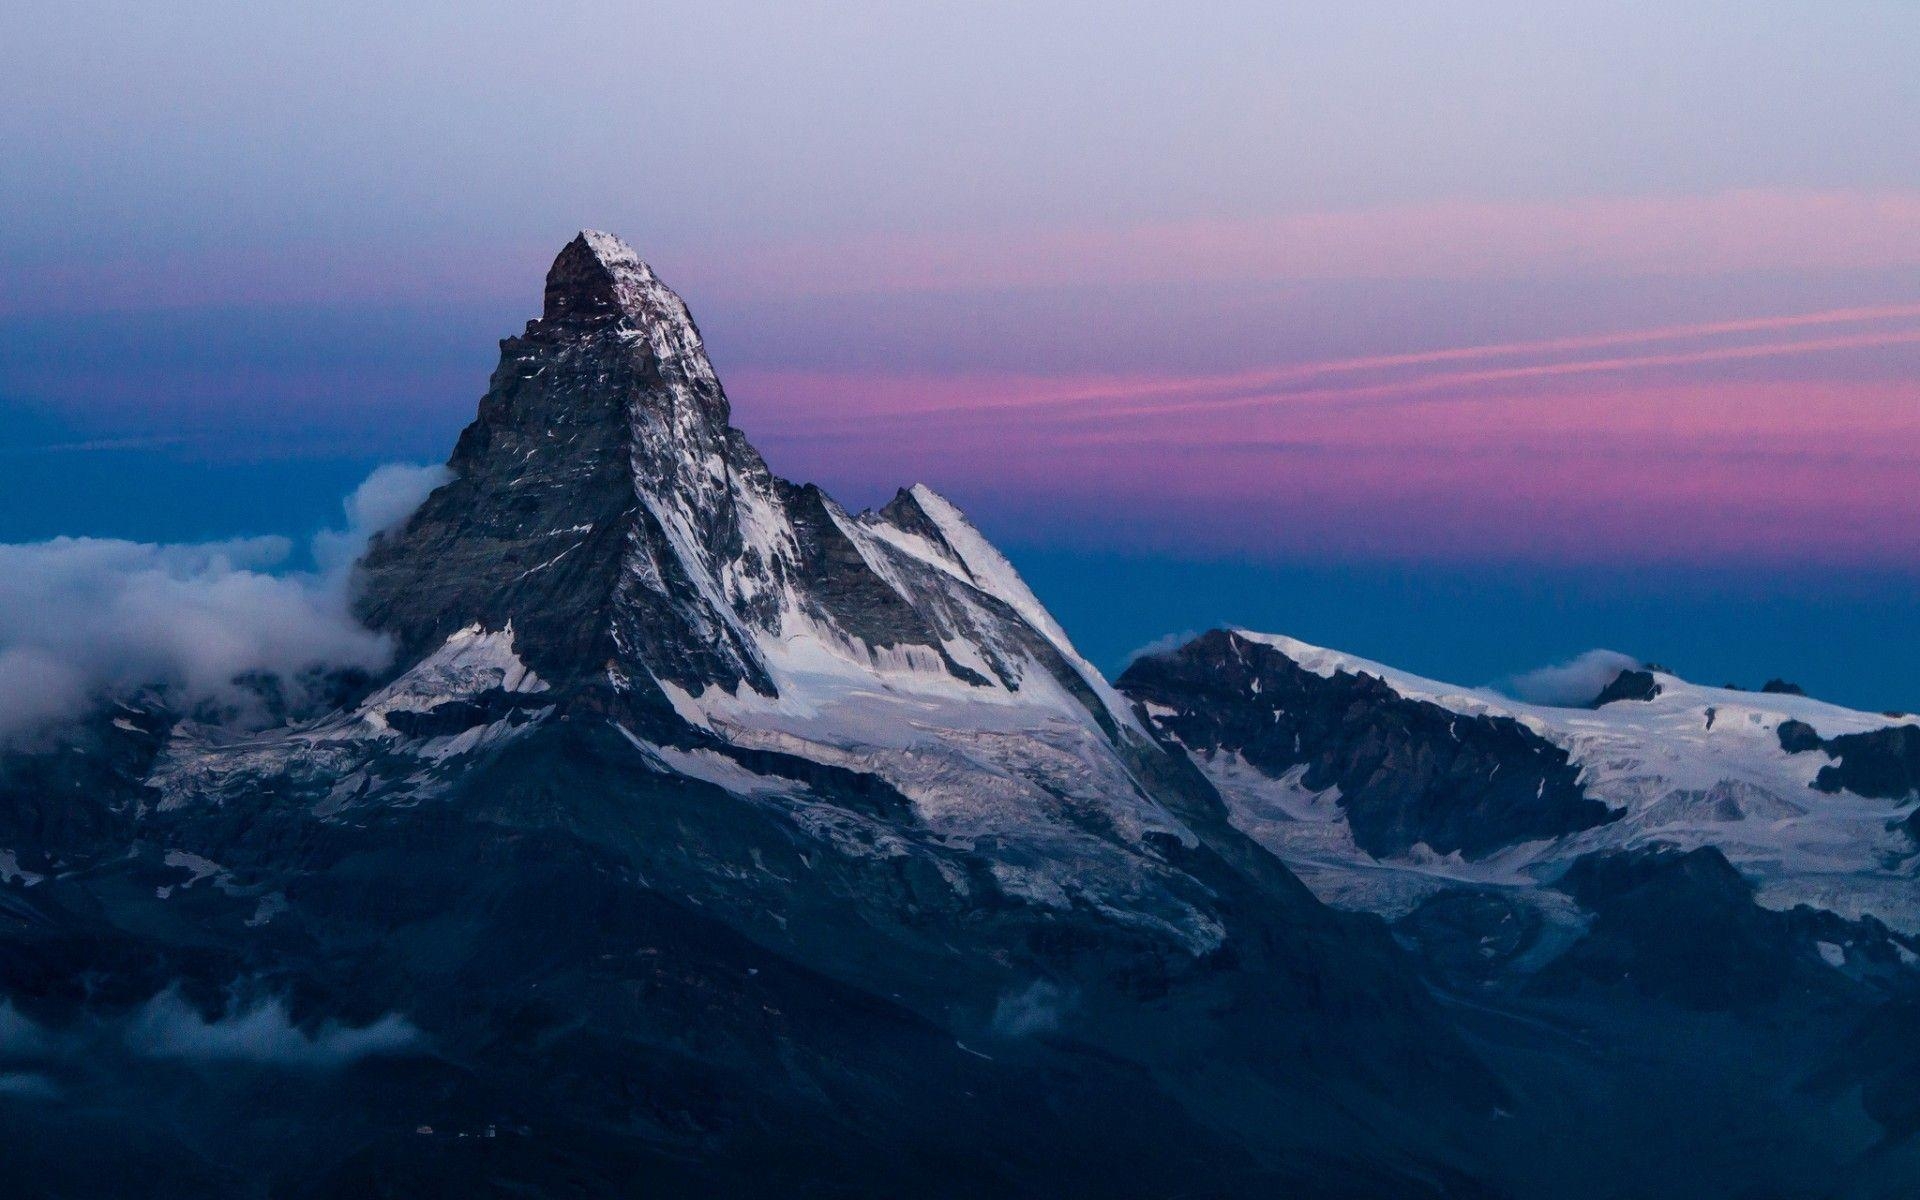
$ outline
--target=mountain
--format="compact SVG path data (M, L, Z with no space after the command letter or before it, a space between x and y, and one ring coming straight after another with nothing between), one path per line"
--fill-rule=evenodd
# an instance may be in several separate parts
M266 730L240 730L171 709L161 691L116 699L48 745L0 751L0 1104L11 1185L44 1195L982 1195L1485 1195L1497 1191L1486 1148L1507 1095L1378 918L1327 908L1233 820L1218 791L1085 662L1007 562L948 501L920 486L862 514L774 475L737 429L688 308L617 238L586 232L554 260L540 317L510 339L441 487L358 564L359 615L397 648L383 677L333 680L339 705Z
M1774 683L1759 692L1698 686L1657 668L1623 670L1581 708L1522 703L1489 690L1457 687L1277 635L1222 628L1134 662L1117 682L1167 746L1185 754L1222 794L1235 825L1280 857L1329 905L1385 917L1450 1007L1481 1028L1481 1049L1513 1087L1596 1088L1603 1102L1559 1117L1561 1125L1607 1125L1627 1101L1648 1113L1635 1159L1664 1165L1627 1191L1680 1187L1674 1164L1692 1164L1706 1194L1739 1194L1734 1181L1820 1195L1901 1195L1920 1177L1911 1134L1920 1128L1920 1090L1901 1078L1920 1039L1920 719L1847 710ZM1541 1070L1543 1042L1566 1054L1606 1053L1634 1070ZM1517 1021L1533 1029L1536 1043L1515 1054ZM1621 1186L1619 1159L1591 1164Z
M1624 670L1586 708L1526 704L1487 690L1451 686L1284 637L1223 629L1134 663L1120 681L1162 736L1185 751L1228 800L1234 822L1296 868L1322 898L1340 906L1399 916L1441 892L1465 886L1528 896L1593 854L1631 855L1655 848L1712 852L1737 869L1767 907L1784 910L1803 905L1847 920L1872 919L1899 939L1920 938L1920 717L1856 712L1797 694L1701 687L1659 670Z
M1583 709L1525 705L1267 635L1217 630L1103 680L1002 556L949 500L920 485L865 513L774 475L737 427L688 307L618 238L583 232L552 263L540 316L511 338L438 488L355 564L355 614L395 650L383 672L237 680L278 723L248 728L154 687L116 694L46 738L0 746L0 1134L7 1187L28 1196L1112 1196L1487 1197L1910 1196L1920 1175L1920 907L1914 904L1920 721L1846 711L1793 693L1698 688L1657 669L1624 671Z

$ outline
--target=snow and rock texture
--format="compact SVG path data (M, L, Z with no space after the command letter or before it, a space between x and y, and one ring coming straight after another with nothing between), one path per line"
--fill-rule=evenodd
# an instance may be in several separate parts
M1592 850L1662 845L1717 848L1783 907L1804 901L1851 917L1868 914L1920 933L1920 888L1915 888L1916 846L1901 828L1920 800L1903 755L1920 728L1916 719L1857 712L1801 696L1701 687L1664 673L1638 672L1596 709L1524 704L1485 690L1455 687L1277 636L1222 630L1132 667L1121 683L1229 794L1240 797L1236 820L1259 823L1262 811L1278 814L1261 828L1284 854L1302 817L1341 828L1309 835L1320 844L1346 841L1345 866L1420 879L1539 880ZM1879 783L1853 791L1843 785L1855 774Z
M0 751L0 1128L10 1189L47 1195L1496 1196L1912 1195L1920 1128L1914 940L1890 928L1912 888L1914 722L1863 717L1795 696L1709 692L1662 674L1618 680L1599 709L1543 709L1417 679L1281 639L1225 632L1135 665L1116 690L1086 663L1004 557L945 498L916 486L869 513L774 476L737 428L686 305L622 242L589 232L558 255L540 317L501 344L500 364L436 491L358 565L358 613L397 648L385 675L331 679L317 707L266 704L278 725L243 729L155 692L101 707L40 746Z
M729 419L729 405L687 308L627 246L606 234L584 233L561 253L548 280L544 315L504 345L492 387L450 461L451 477L398 533L377 540L362 564L364 616L419 656L470 625L513 629L515 649L541 677L641 726L680 721L732 748L777 753L879 777L908 798L930 834L993 845L999 885L1038 904L1087 904L1172 933L1197 952L1218 942L1219 924L1194 902L1183 876L1143 850L1155 836L1192 848L1199 840L1138 778L1135 757L1160 753L1098 673L1080 657L1011 567L949 502L923 486L904 490L881 511L850 514L818 488L779 480Z
M1282 637L1224 629L1135 662L1118 682L1162 738L1217 785L1237 826L1267 846L1329 904L1381 915L1514 1088L1565 1103L1547 1159L1519 1158L1522 1193L1735 1196L1749 1191L1873 1197L1912 1194L1920 1177L1920 1094L1911 1073L1920 1039L1919 723L1910 717L1849 711L1775 686L1759 693L1696 686L1657 668L1623 670L1586 705L1556 708L1442 683Z
M1139 661L1120 680L1166 738L1182 747L1228 798L1235 822L1287 860L1325 900L1401 919L1439 893L1462 886L1531 895L1561 913L1566 903L1544 891L1581 859L1600 853L1710 850L1748 881L1759 905L1783 911L1803 905L1847 921L1872 920L1908 937L1920 934L1920 847L1910 832L1920 795L1909 748L1920 748L1920 721L1850 710L1778 690L1758 693L1698 686L1661 671L1624 671L1590 709L1525 704L1485 690L1455 687L1282 637L1216 630L1172 652Z
M541 316L502 344L500 363L441 485L405 524L374 540L358 570L360 616L397 646L395 665L324 713L245 732L155 705L102 711L47 751L0 757L0 1000L35 1034L26 1050L0 1045L0 1080L30 1076L34 1107L0 1101L0 1133L30 1153L8 1164L52 1194L362 1194L383 1189L436 1194L879 1195L1476 1194L1503 1095L1377 919L1328 909L1232 821L1218 793L1084 661L1009 564L948 501L920 486L862 514L774 475L737 429L688 308L624 243L589 232L554 261ZM194 1086L174 1059L142 1052L143 1015L164 995L208 1029L272 1010L314 1045L339 1030L416 1029L404 1048L281 1086L283 1066L221 1062L220 1087Z
M729 405L687 308L624 243L590 232L568 244L549 275L544 316L507 342L478 419L462 436L450 464L453 480L433 494L401 532L378 540L363 562L363 614L417 656L475 619L492 629L514 622L527 659L556 682L598 682L645 700L719 692L781 698L824 676L882 680L890 687L976 699L976 693L1046 704L1064 690L1103 724L1126 717L1006 563L951 505L924 487L904 491L885 510L852 516L818 489L777 479L729 418Z

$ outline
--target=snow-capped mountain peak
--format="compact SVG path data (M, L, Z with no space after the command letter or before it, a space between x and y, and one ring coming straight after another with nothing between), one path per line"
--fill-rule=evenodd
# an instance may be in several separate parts
M752 692L772 698L795 683L796 660L838 659L847 671L1019 694L1040 679L1086 697L1089 714L1104 724L1125 725L1129 712L1077 653L1010 566L950 503L926 487L911 488L881 512L850 515L823 492L777 479L737 428L688 308L627 245L611 235L587 231L561 250L547 279L544 315L505 343L493 386L451 460L452 478L401 530L375 544L364 562L365 614L417 657L475 620L492 629L513 620L528 660L556 682L588 678L649 695Z
M542 323L553 326L567 325L589 327L612 324L644 339L657 360L672 364L687 374L711 380L714 374L701 337L685 303L628 244L612 234L590 229L579 234L556 258L546 281Z
M361 567L367 621L397 638L405 661L436 663L448 639L512 627L514 651L551 690L540 699L562 714L575 704L608 714L650 761L687 762L686 753L778 754L880 778L914 804L916 819L942 836L993 841L1004 886L1057 905L1093 901L1203 947L1215 937L1214 922L1142 849L1153 836L1195 846L1199 836L1167 806L1164 785L1145 782L1168 760L1127 704L1081 655L1008 561L950 501L923 484L904 489L881 510L851 513L820 489L779 479L736 426L688 308L624 242L585 232L561 250L548 277L544 315L505 343L491 387L449 461L451 477L400 530L373 543ZM749 789L760 795L793 789L777 782Z

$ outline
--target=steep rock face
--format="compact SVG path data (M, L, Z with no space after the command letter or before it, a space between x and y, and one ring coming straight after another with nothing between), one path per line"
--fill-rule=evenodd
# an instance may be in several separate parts
M1812 726L1800 721L1787 721L1779 727L1778 738L1781 749L1793 755L1822 749L1833 763L1821 767L1811 786L1828 793L1850 792L1866 797L1901 800L1920 796L1920 726L1906 724L1824 738Z
M1648 670L1624 670L1614 678L1592 703L1595 709L1617 701L1650 701L1657 698L1661 690L1653 672Z
M544 312L520 337L506 339L487 395L448 463L453 478L427 500L401 532L376 541L362 562L362 612L370 625L394 633L409 657L420 657L465 625L515 626L520 652L543 674L558 680L605 676L610 664L637 659L643 681L659 676L695 688L711 682L771 687L741 619L765 621L783 563L770 560L771 544L749 544L774 507L772 477L727 422L727 403L685 306L624 246L602 235L582 235L562 250L548 279Z
M776 697L804 655L825 655L863 673L880 669L1017 692L1030 662L1088 701L1090 667L1066 660L1063 639L1032 626L1017 579L984 579L954 549L947 531L965 520L925 488L904 493L882 512L851 516L820 490L779 481L731 421L728 402L686 305L624 244L606 234L584 233L561 252L548 279L544 315L502 346L502 357L476 421L464 432L449 464L452 476L399 532L375 541L362 563L363 616L419 657L467 624L515 629L518 653L555 685L597 683L653 703L665 699L659 684L694 696L708 690Z
M1664 848L1596 853L1580 859L1554 884L1595 916L1587 935L1541 973L1532 986L1550 992L1584 985L1629 986L1645 994L1694 1008L1720 1011L1769 1003L1790 989L1815 995L1844 996L1858 986L1822 954L1844 962L1853 955L1859 970L1871 970L1875 957L1890 969L1897 964L1898 948L1876 923L1856 924L1811 908L1777 912L1754 904L1754 887L1712 846L1682 852Z
M1454 686L1273 635L1217 630L1178 650L1138 661L1118 681L1154 729L1218 787L1237 825L1272 850L1329 904L1384 915L1481 1050L1518 1092L1556 1106L1552 1127L1579 1133L1515 1155L1523 1195L1905 1195L1920 1173L1911 1042L1920 972L1915 856L1905 831L1920 821L1896 765L1912 721L1844 710L1798 695L1696 687L1658 668L1623 673L1596 707L1552 708ZM1562 826L1554 779L1608 810L1606 820ZM1847 748L1858 788L1832 789L1837 747ZM1489 785L1511 773L1534 786L1504 794ZM1528 757L1478 757L1493 746L1524 748ZM1616 1139L1632 1151L1585 1152ZM1446 767L1465 758L1464 788Z
M1296 772L1300 787L1313 794L1333 790L1360 849L1382 858L1406 853L1417 845L1476 857L1519 842L1560 836L1606 823L1617 814L1583 793L1567 753L1509 717L1460 714L1399 695L1377 677L1343 672L1322 675L1306 669L1274 647L1226 630L1203 635L1174 652L1137 659L1117 684L1150 709L1157 728L1198 756L1232 755L1275 780Z
M543 681L543 703L563 714L583 704L620 720L642 755L715 754L746 780L782 758L878 778L910 800L916 820L941 836L991 839L999 886L1057 906L1089 901L1206 946L1219 929L1187 877L1142 850L1153 837L1192 847L1220 809L1203 784L1174 775L1171 789L1143 785L1164 755L999 555L949 502L922 486L904 490L881 511L850 514L817 487L778 480L736 427L687 307L617 238L587 232L565 247L551 270L543 316L506 343L488 393L449 463L451 477L398 532L375 541L361 566L364 617L402 644L402 660L432 664L456 638L476 636ZM381 726L426 734L477 710L457 686L431 718L382 711ZM745 786L770 795L792 789L789 769ZM378 800L380 780L350 802Z
M53 746L0 747L0 882L34 880L129 837L139 809L152 796L145 782L174 718L158 705L109 704L68 728Z

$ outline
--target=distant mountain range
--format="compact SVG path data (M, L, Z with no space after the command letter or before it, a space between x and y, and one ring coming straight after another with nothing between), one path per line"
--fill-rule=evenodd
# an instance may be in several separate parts
M397 648L391 669L308 681L291 702L271 679L252 680L279 724L242 730L151 690L103 698L89 717L0 753L0 1126L17 1195L448 1196L1911 1196L1920 1180L1920 723L1789 695L1700 688L1659 670L1625 670L1586 708L1540 707L1437 683L1270 635L1223 629L1137 661L1112 685L1084 660L1004 557L943 496L916 486L867 513L775 476L737 428L687 306L618 238L584 232L555 259L539 318L502 343L500 364L436 491L358 563L356 614Z

